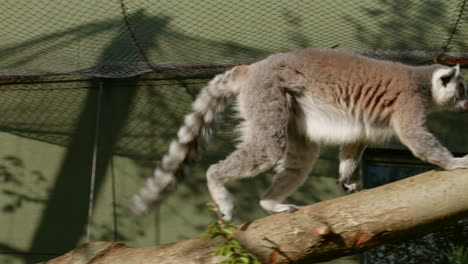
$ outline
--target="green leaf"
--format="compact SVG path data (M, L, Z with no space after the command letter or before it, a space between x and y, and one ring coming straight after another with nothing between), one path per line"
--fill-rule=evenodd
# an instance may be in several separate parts
M238 240L234 239L232 239L231 242L231 244L233 248L242 249L243 247Z
M219 218L219 220L212 223L208 228L208 230L199 236L204 237L210 236L212 240L220 235L224 240L224 244L217 249L214 253L214 255L219 256L229 256L224 260L218 263L221 264L262 264L255 256L247 252L243 252L242 249L244 248L242 244L237 240L233 238L233 231L230 229L238 229L232 222L223 222ZM218 211L214 208L208 210L212 212L218 213Z
M233 235L232 231L226 228L222 229L222 232L228 236L231 237Z
M226 228L227 227L232 228L236 228L236 226L231 222L224 222Z
M223 234L220 233L219 232L211 234L211 239L213 239Z
M221 255L221 252L223 248L221 247L219 248L215 251L214 255L217 256Z
M251 261L247 258L245 257L240 257L239 259L238 257L238 262L240 263L244 263L247 264Z
M224 256L225 256L233 249L228 245L227 245L223 247L222 254Z

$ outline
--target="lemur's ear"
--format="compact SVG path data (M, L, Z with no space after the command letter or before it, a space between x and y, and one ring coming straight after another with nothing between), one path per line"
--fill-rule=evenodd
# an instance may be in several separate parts
M446 70L446 72L441 75L440 78L442 82L443 86L445 86L453 79L458 76L460 71L460 67L458 63L457 65L451 68Z

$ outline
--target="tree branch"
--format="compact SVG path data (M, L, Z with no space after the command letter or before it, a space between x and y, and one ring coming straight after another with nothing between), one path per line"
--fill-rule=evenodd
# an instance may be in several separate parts
M456 171L432 171L379 187L334 199L312 204L294 213L282 213L256 220L241 226L234 236L243 243L247 250L254 254L264 263L278 264L283 263L310 263L329 260L347 255L356 254L383 244L417 237L436 230L468 216L468 170L458 170ZM156 264L183 263L200 263L207 264L221 261L220 257L215 257L213 253L223 241L217 239L197 238L161 246L142 248L127 248L124 244L118 243L98 242L87 244L47 263L58 264L90 263L94 264L109 263L152 263Z

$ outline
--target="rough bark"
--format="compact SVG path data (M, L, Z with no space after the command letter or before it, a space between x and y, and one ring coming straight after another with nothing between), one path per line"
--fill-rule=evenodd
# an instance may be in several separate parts
M253 221L242 225L235 235L251 253L255 254L264 263L310 263L328 260L351 254L355 254L385 243L417 237L430 232L468 216L468 170L456 171L432 171L373 189L310 205L294 213L281 213ZM213 253L222 241L217 239L198 238L160 246L141 248L129 248L120 243L100 242L86 244L62 256L47 262L48 264L103 263L152 263L156 264L195 263L211 264L220 261L220 257L214 257Z

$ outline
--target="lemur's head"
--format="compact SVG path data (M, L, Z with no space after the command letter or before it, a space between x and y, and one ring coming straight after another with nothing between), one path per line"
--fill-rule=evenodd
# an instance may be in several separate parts
M468 112L468 94L467 89L468 89L463 77L460 74L460 67L458 63L457 65L452 67L442 66L438 67L434 71L432 75L432 95L433 101L437 108L447 110L461 112Z

